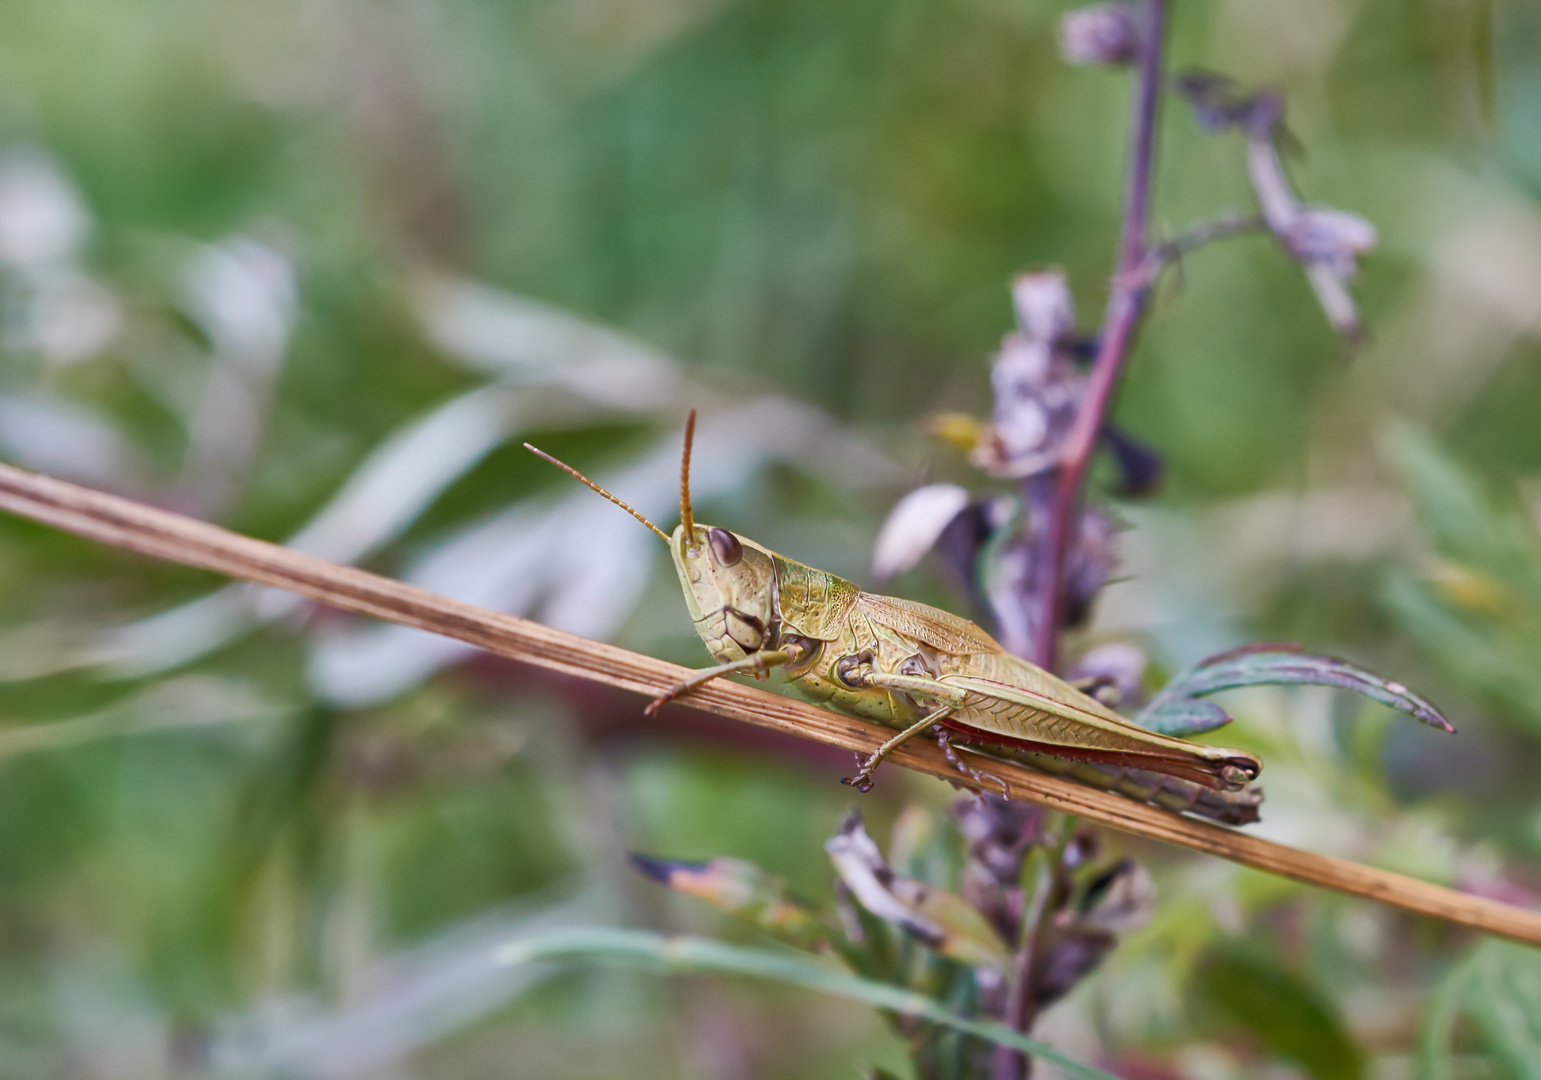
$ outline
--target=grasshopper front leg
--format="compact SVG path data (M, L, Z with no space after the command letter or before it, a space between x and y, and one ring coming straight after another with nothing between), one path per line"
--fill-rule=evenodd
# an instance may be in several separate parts
M721 676L738 673L762 673L797 659L791 650L762 650L738 660L699 670L652 701L644 710L644 715L653 716L664 705L708 682Z

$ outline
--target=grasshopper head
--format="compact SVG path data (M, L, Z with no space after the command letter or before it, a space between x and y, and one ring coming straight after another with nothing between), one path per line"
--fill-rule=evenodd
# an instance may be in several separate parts
M774 560L764 548L725 530L694 523L689 492L689 465L696 413L692 408L687 423L681 473L681 523L670 537L634 508L571 467L526 442L524 447L560 468L631 515L669 544L693 623L711 654L722 662L736 661L774 644L778 633Z
M775 572L771 555L758 545L723 529L683 521L670 539L670 548L693 624L709 651L721 662L739 660L772 644L775 618Z

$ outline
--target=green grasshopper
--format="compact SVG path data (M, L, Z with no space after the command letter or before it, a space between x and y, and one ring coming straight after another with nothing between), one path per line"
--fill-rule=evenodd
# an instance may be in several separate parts
M765 675L776 669L799 696L900 730L843 781L866 792L878 765L903 743L933 730L950 762L979 782L989 777L963 764L953 752L950 739L1007 752L1047 771L1065 772L1149 801L1239 823L1254 819L1259 793L1241 790L1261 772L1261 760L1244 752L1205 746L1143 729L1068 683L1010 653L976 624L935 607L865 592L851 582L784 557L726 529L695 523L688 490L695 412L687 420L681 472L680 522L671 537L632 507L569 466L529 444L524 445L632 515L668 543L693 624L717 665L698 671L647 706L648 713L714 679L731 674Z

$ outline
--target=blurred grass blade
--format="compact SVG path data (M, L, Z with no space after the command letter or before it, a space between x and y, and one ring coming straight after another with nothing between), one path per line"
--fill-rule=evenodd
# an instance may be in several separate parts
M1456 1024L1461 1011L1462 1002L1473 974L1473 957L1469 954L1467 958L1455 966L1443 979L1430 996L1423 1020L1423 1027L1420 1034L1417 1066L1414 1076L1415 1080L1446 1080L1451 1075L1452 1061L1452 1043Z
M1534 564L1535 550L1534 528L1513 500L1424 431L1407 424L1390 427L1382 436L1384 451L1393 461L1414 501L1419 520L1442 553L1461 562L1473 562L1499 574L1523 573Z
M434 406L404 424L375 447L322 509L287 542L294 548L335 562L352 563L367 557L405 532L446 490L525 424L535 410L523 405L509 387L494 385L477 388ZM282 618L302 606L300 599L270 594L260 598L245 586L233 585L167 610L97 632L81 651L83 664L105 660L108 671L115 677L146 677L186 664L224 646L256 625Z
M297 706L292 701L267 692L260 685L243 680L204 674L193 674L153 684L99 709L63 719L0 727L0 763L30 753L68 748L101 740L172 731L206 730L238 725L271 723L291 714Z
M1503 1066L1503 1074L1521 1080L1541 1080L1541 966L1533 952L1496 942L1485 942L1476 946L1448 973L1431 996L1420 1039L1417 1080L1443 1080L1452 1075L1452 1043L1462 1014L1471 1017L1484 1042Z
M896 503L885 520L873 547L871 574L876 581L885 582L914 567L935 545L949 524L969 506L970 498L968 491L957 484L939 483L924 486L911 491Z
M557 932L509 942L495 953L497 962L510 965L549 961L583 960L634 965L658 970L734 974L764 978L861 1002L935 1024L1035 1056L1057 1067L1065 1077L1083 1080L1117 1080L1110 1074L1070 1059L1048 1045L996 1023L972 1020L954 1013L935 999L907 990L844 973L798 955L736 946L696 937L668 937L645 931L605 928L592 928Z
M1182 699L1198 698L1224 690L1257 685L1320 685L1352 690L1436 728L1453 733L1455 729L1432 704L1408 688L1339 659L1305 653L1296 645L1271 643L1246 646L1212 656L1177 676L1133 721L1147 727L1163 722L1163 713L1171 706L1173 718L1189 707Z
M1474 977L1469 984L1468 1009L1494 1052L1517 1080L1541 1080L1541 966L1533 952L1486 942L1477 952Z
M1541 723L1541 684L1532 660L1541 646L1541 540L1534 520L1512 485L1495 484L1452 454L1427 434L1408 425L1391 428L1383 442L1414 501L1421 530L1434 542L1435 554L1416 568L1399 568L1388 573L1380 588L1381 600L1400 628L1416 639L1433 662L1454 679L1509 707L1494 711L1497 719L1529 721L1531 735Z
M552 972L536 968L512 969L496 960L494 952L500 942L553 932L564 927L608 918L616 905L612 891L600 883L569 893L536 894L438 926L430 937L413 945L390 949L370 958L358 971L357 987L340 1001L299 988L270 992L236 1012L216 1019L207 1031L206 1055L211 1078L283 1077L287 1080L354 1080L402 1073L417 1056L486 1020L549 978Z

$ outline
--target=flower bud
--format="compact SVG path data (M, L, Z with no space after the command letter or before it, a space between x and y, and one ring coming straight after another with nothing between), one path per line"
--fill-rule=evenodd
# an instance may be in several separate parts
M1358 215L1325 207L1308 206L1301 209L1281 237L1294 255L1303 262L1326 264L1340 274L1351 275L1357 270L1357 258L1373 249L1377 238L1376 229L1371 223Z
M1014 310L1023 336L1030 341L1057 346L1075 332L1074 302L1064 272L1056 268L1020 274L1012 282L1011 291Z
M1061 54L1068 63L1079 65L1127 65L1135 59L1143 36L1135 4L1121 0L1115 0L1070 11L1062 18L1060 26Z

